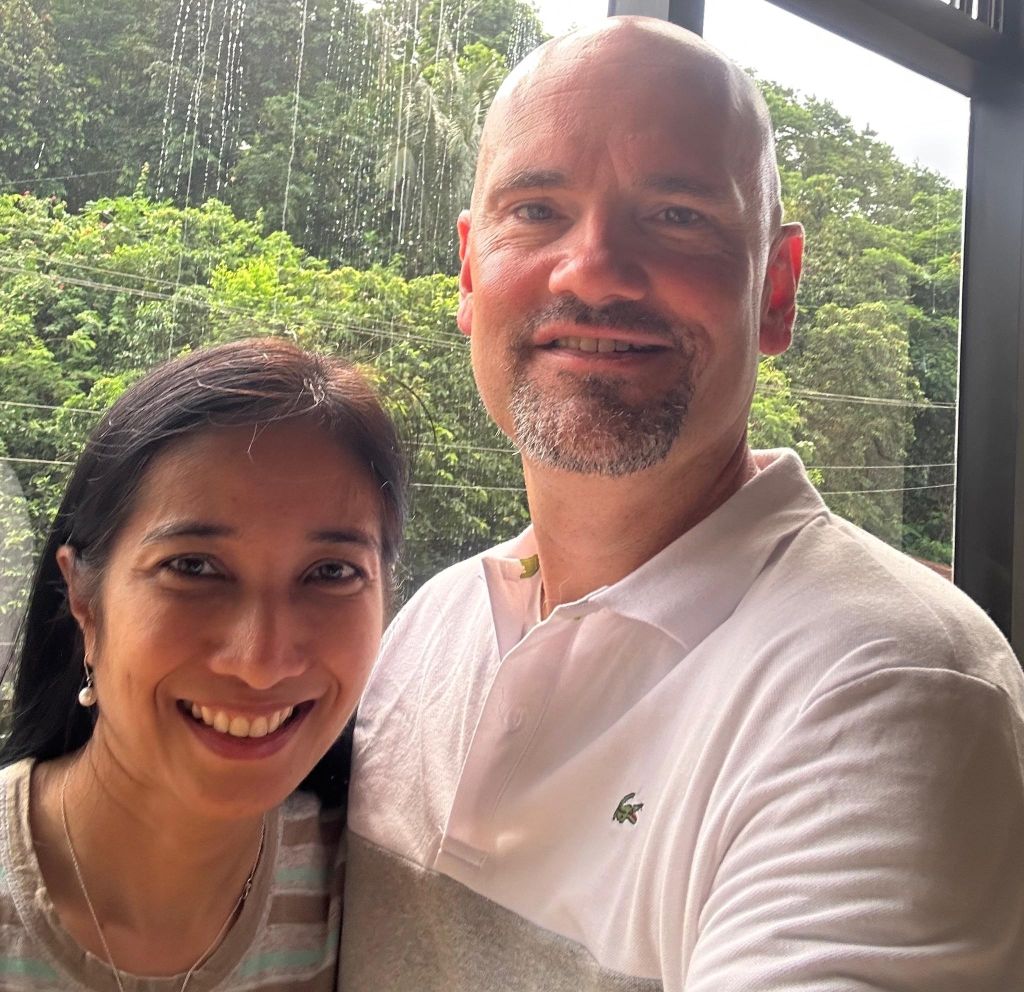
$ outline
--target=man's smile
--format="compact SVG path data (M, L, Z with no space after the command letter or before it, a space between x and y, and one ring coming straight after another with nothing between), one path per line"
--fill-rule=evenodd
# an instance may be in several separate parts
M634 344L628 341L616 338L579 336L569 336L556 339L545 347L551 349L562 349L587 353L598 353L602 354L617 353L649 353L663 350L663 346Z

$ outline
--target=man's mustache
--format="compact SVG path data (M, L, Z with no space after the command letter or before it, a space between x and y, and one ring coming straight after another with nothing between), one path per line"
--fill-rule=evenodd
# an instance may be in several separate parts
M670 339L678 338L671 322L658 312L639 302L627 300L616 301L602 307L592 307L573 297L563 297L553 301L541 310L531 315L526 324L526 330L530 338L545 324L553 322L573 323L611 329L653 332Z

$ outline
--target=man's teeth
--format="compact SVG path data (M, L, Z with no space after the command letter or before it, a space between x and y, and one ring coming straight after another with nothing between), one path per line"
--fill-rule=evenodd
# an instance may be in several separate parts
M276 731L294 712L294 705L283 708L268 715L262 715L251 718L192 703L190 707L192 716L218 732L241 738L249 737L256 738L263 737Z
M614 339L570 336L553 341L551 346L555 347L592 353L599 353L637 351L645 351L650 349L634 345L628 342Z

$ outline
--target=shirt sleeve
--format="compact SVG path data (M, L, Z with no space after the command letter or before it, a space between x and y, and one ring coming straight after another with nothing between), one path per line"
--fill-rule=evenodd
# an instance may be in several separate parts
M980 679L947 670L898 668L873 673L830 691L808 705L744 783L723 836L719 868L701 911L697 941L681 986L688 992L1016 992L1024 991L1024 731L1019 710L1003 690Z

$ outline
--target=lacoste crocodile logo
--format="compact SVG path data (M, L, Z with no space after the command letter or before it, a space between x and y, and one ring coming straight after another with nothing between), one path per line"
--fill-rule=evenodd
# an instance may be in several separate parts
M644 807L644 802L636 803L630 802L637 793L631 792L623 797L620 801L613 815L613 821L621 824L628 822L635 825L637 822L637 815Z

